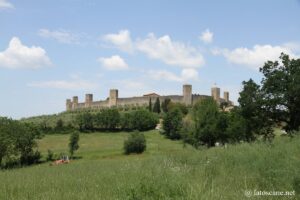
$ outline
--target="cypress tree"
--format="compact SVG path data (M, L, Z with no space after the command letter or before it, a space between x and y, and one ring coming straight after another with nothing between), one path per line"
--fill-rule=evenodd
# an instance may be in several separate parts
M160 113L161 112L160 107L160 101L158 97L157 98L154 105L153 110L153 112Z
M151 113L152 111L152 102L150 97L149 101L149 105L148 108Z

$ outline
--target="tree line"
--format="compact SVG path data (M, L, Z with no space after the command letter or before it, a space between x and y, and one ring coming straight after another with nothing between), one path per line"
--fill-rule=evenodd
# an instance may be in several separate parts
M159 116L156 114L145 109L142 109L131 111L120 113L117 109L113 108L109 108L96 113L84 112L78 115L77 116L75 121L80 131L93 131L98 130L111 131L122 130L129 131L136 130L143 131L150 130L155 128L159 120Z

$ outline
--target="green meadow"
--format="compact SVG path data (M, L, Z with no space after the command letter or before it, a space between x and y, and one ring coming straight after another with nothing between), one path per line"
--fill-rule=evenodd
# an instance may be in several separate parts
M17 169L5 170L0 171L0 199L9 199L13 200L20 199L36 200L47 199L79 199L161 199L240 199L299 199L300 171L300 137L291 138L279 136L271 143L267 144L262 142L237 144L224 147L205 148L197 150L188 145L183 145L181 141L173 141L165 139L157 130L144 132L147 140L147 150L141 155L123 155L123 141L129 136L127 132L109 133L89 133L80 135L80 148L76 153L77 159L72 161L68 164L52 166L47 162L41 164ZM39 148L45 160L48 148L57 154L68 152L68 146L69 135L48 135L39 141ZM253 191L295 191L295 195L285 196L255 196ZM250 193L251 197L245 196L245 191Z

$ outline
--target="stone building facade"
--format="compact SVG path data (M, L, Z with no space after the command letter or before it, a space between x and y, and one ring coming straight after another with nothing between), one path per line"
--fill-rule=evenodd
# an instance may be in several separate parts
M183 85L183 90L182 95L171 95L161 96L155 93L153 93L141 96L124 98L119 98L117 89L111 89L109 93L109 97L105 100L93 101L93 94L86 94L85 98L85 102L79 103L78 100L78 96L74 96L71 101L71 99L66 99L66 110L68 111L86 108L96 108L94 109L107 108L117 106L147 106L149 103L149 101L151 98L153 103L157 97L162 103L165 99L169 99L173 102L177 102L182 103L186 105L192 105L197 101L211 97L219 103L226 102L230 105L233 105L233 102L229 100L229 92L225 90L223 98L220 97L220 88L216 87L211 88L211 96L208 95L192 94L192 85Z

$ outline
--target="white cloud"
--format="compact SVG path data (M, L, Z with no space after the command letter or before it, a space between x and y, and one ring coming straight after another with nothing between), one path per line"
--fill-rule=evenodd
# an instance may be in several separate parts
M263 66L264 63L269 60L274 61L274 60L278 60L279 57L282 52L288 54L292 57L297 57L291 49L287 46L281 45L283 46L261 45L255 45L252 49L244 48L238 48L231 50L226 49L220 50L216 50L212 53L216 55L221 54L229 61L229 62L240 65L244 65L256 70Z
M14 8L13 4L6 0L0 0L0 9L10 9Z
M211 43L213 40L213 33L209 31L211 30L207 29L203 32L202 33L200 37L199 35L199 39L203 41L205 43Z
M118 55L113 55L113 56L106 58L103 57L99 58L98 59L98 60L102 65L105 69L110 70L125 70L129 68L125 61Z
M204 64L204 58L195 48L180 42L174 41L171 40L170 36L166 35L158 38L153 34L149 34L147 38L143 40L138 40L136 44L136 48L140 51L146 54L151 58L163 61L165 64L184 67L199 67Z
M8 48L4 51L0 52L0 67L8 68L13 69L22 68L35 69L50 65L51 65L51 61L50 60L46 54L46 52L43 48L34 46L30 47L28 47L22 44L19 38L15 37L13 37L9 43L9 44Z
M155 80L162 80L180 82L189 81L198 79L198 71L192 68L185 68L187 69L182 69L181 74L180 76L177 75L169 71L165 70L160 70L156 71L152 70L148 71L149 77Z
M108 34L103 37L103 41L104 40L113 44L117 48L121 49L122 51L129 52L129 53L133 52L133 46L134 46L130 36L130 32L127 30L122 30L118 32L120 33L114 34Z
M183 69L181 73L181 75L182 79L186 81L187 80L197 80L198 78L198 71L196 69L190 68L185 68L187 69Z
M148 73L151 78L155 80L160 80L175 81L179 82L183 81L181 77L169 71L165 70L157 70L159 71L150 70Z
M69 31L63 30L57 30L51 31L47 29L41 29L38 31L38 35L44 38L49 38L54 39L61 43L72 44L79 44L80 36Z
M73 80L69 81L65 80L54 80L52 81L48 81L34 82L27 84L29 87L46 88L60 89L69 90L91 90L97 88L97 84L84 80Z

